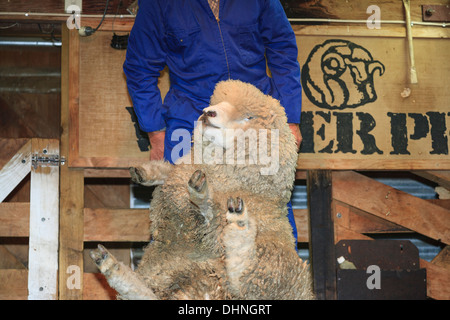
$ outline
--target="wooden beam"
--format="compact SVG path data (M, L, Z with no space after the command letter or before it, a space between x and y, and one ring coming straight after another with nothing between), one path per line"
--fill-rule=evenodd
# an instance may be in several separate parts
M310 254L312 262L314 289L317 298L324 300L336 299L336 262L334 240L334 225L332 215L331 201L332 191L331 171L325 170L309 170L307 174L308 203L310 223Z
M450 211L442 207L433 204L425 200L418 198L352 171L337 171L333 173L333 198L381 218L439 241L450 244Z
M298 242L307 243L309 242L309 214L308 209L293 209L294 217L297 229L297 240Z
M29 139L25 138L16 139L6 138L0 138L0 150L2 151L0 154L0 168L3 168L22 147L29 142Z
M0 203L0 237L29 237L29 228L30 206L29 202L25 203L19 202L7 202L3 203Z
M434 264L420 258L420 264L421 268L426 268L427 272L427 296L439 300L450 300L450 270L441 266Z
M432 263L434 264L442 267L445 268L450 271L450 246L447 246L443 248L435 258L433 258Z
M84 176L87 178L131 178L130 174L129 169L97 169L89 168L84 170Z
M388 25L379 29L368 29L366 25L351 24L339 23L338 25L334 24L334 25L323 24L319 25L293 25L292 28L297 36L324 36L347 37L374 37L397 38L406 38L406 31L404 26L394 25ZM413 38L450 38L450 33L448 28L428 27L419 27L415 26L412 30L412 34Z
M358 209L336 200L333 201L335 216L335 224L339 225L351 230L362 234L369 233L386 233L411 232L410 230L398 225L377 217L371 214Z
M67 164L61 167L60 184L60 230L59 241L60 245L59 258L60 271L59 274L59 298L62 300L74 300L83 298L83 281L82 277L83 263L83 246L84 227L83 223L84 193L84 177L83 170L73 169ZM74 89L78 93L78 73L72 75L70 70L77 69L77 62L79 58L78 51L77 31L70 31L63 26L62 31L62 75L61 79L62 83L61 128L62 128L61 141L61 155L67 158L70 157L70 151L78 137L71 140L69 136L69 129L71 117L79 115L69 113L69 103L77 103L77 95L72 97L71 93ZM76 276L70 272L76 270L80 271L79 276L78 286L68 286L68 281L70 281L70 276Z
M24 145L0 171L0 201L1 203L27 175L31 169L31 140Z
M28 271L25 269L0 269L0 300L27 300L27 285ZM116 300L117 292L110 287L102 274L98 273L83 273L82 277L85 284L85 289L83 293L83 300Z
M0 300L27 300L27 285L28 271L23 269L0 269Z
M401 1L393 0L376 1L368 0L353 0L339 1L329 0L291 1L287 0L282 2L285 6L288 17L307 17L316 18L358 20L367 20L373 12L367 13L368 7L372 5L378 5L381 11L381 20L404 20L404 14ZM422 14L421 5L425 2L418 0L411 0L411 17L413 21L422 21ZM448 4L448 0L434 0L432 4ZM385 25L382 25L382 30Z
M37 2L22 0L17 0L13 1L7 1L2 4L2 12L22 12L47 13L65 13L65 2L60 0L42 0ZM81 9L83 14L103 14L106 2L103 0L91 0L89 1L83 1ZM126 8L135 0L123 0L121 7L118 7L118 2L114 1L110 1L107 12L107 14L113 14L118 13L118 15L129 14Z
M5 245L0 245L0 269L26 269L25 265L9 250L8 249Z
M436 183L441 186L449 190L450 190L450 171L412 171L412 173L431 181Z
M58 272L58 250L59 218L59 165L39 165L35 168L31 169L30 216L30 220L28 282L28 298L31 300L54 300L58 298L57 278ZM59 155L59 140L32 139L32 154L47 155Z
M371 240L373 239L369 237L338 224L335 224L335 243L337 243L342 240Z
M97 209L83 208L79 200L67 196L70 192L83 187L80 177L77 177L78 181L74 179L70 180L66 173L62 173L61 184L60 249L60 264L64 262L67 265L64 270L71 265L82 265L74 263L76 253L82 253L83 247L83 241L129 241L146 242L150 240L149 226L150 228L149 209ZM2 203L0 206L0 237L29 237L29 203ZM74 225L76 221L69 220L73 223L68 225L67 220L77 214L76 220L83 218L84 226ZM296 217L303 225L306 219L306 213L298 214L298 210L294 210ZM307 228L301 227L302 240L305 240L305 234ZM75 241L74 236L75 232L81 239ZM75 187L72 190L68 185ZM66 277L70 276L70 274L63 276ZM61 167L61 172L65 169ZM70 249L66 247L70 244ZM70 254L65 251L69 250ZM82 176L82 172L78 175Z
M62 132L67 136L68 163L71 167L73 160L79 158L79 87L80 48L80 42L77 30L69 30L63 27L62 37L63 41L62 64L62 74L61 78L62 84L62 94L64 97L63 103L67 103L67 105L62 105L61 116L65 128L63 128L69 132Z

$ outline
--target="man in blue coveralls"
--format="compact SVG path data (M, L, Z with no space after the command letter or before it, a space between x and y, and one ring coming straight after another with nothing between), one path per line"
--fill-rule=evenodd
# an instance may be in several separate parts
M236 79L253 84L266 94L270 95L279 100L285 109L290 127L299 147L301 140L299 126L301 110L300 68L297 59L298 50L294 33L279 0L140 0L139 10L129 39L124 70L127 77L127 85L141 129L148 133L151 145L150 159L165 159L173 163L179 158L172 158L172 149L179 141L171 141L172 132L177 129L185 129L192 133L195 122L208 105L215 86L221 80ZM170 77L170 88L163 102L157 84L160 73L167 64ZM288 217L293 229L295 240L297 233L291 203L288 203ZM271 73L271 77L267 76L266 61Z

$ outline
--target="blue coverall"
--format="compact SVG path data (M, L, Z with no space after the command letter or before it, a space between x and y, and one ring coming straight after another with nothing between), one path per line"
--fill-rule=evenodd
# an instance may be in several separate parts
M289 123L300 123L301 99L300 69L297 59L298 50L294 33L279 0L220 0L219 19L215 18L207 0L141 0L133 28L130 34L124 68L127 79L127 85L140 126L143 131L150 132L165 129L164 158L172 163L177 160L171 158L171 151L178 141L171 141L171 133L178 128L184 128L192 132L194 123L208 104L216 83L222 80L235 79L251 83L267 94L279 100L286 111ZM160 73L167 64L170 77L170 88L163 102L157 84ZM288 216L297 240L297 232L290 202ZM271 76L267 76L266 57Z

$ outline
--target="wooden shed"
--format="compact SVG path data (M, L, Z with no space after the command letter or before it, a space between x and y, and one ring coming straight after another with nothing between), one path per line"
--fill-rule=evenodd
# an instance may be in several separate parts
M313 268L314 286L318 299L450 299L450 159L449 155L450 115L450 10L448 1L391 0L381 1L281 0L297 38L303 90L301 129L303 140L298 160L296 186L306 186L307 207L294 207L299 247L305 248ZM134 117L122 67L126 52L120 37L128 35L134 23L135 4L132 0L110 1L105 11L105 1L42 0L38 1L1 1L0 6L0 299L115 299L115 294L89 259L88 252L99 243L106 243L123 262L132 264L149 238L148 204L152 189L140 189L131 183L128 168L149 160L149 146ZM433 189L432 197L424 198L384 183L380 177L416 180ZM418 248L407 239L418 235L438 249L433 258L420 259ZM378 266L384 284L382 290L368 286L373 264ZM79 36L79 26L100 26L91 36ZM161 75L159 85L163 94L168 91L169 79L166 69ZM144 207L134 206L133 199L142 197Z

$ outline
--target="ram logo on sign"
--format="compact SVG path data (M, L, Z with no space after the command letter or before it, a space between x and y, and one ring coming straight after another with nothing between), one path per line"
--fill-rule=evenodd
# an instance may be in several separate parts
M446 43L428 39L416 40L417 52L416 57L417 61L425 61L429 71L436 74L421 74L421 83L412 85L408 80L408 65L406 47L402 38L354 37L348 39L331 39L319 36L297 36L302 74L301 78L303 93L301 128L303 139L298 164L299 168L362 169L450 169L448 133L447 123L450 119L450 103L448 89L449 67L445 64L438 65L441 59L432 56L440 54L439 48ZM428 41L436 41L436 45L429 47Z

